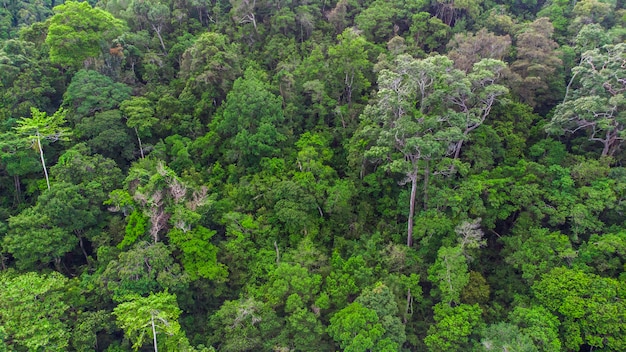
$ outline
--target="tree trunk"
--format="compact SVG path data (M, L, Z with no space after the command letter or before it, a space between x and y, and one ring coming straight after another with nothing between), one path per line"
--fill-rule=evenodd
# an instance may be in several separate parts
M411 247L413 242L413 220L415 208L415 203L417 184L417 172L413 172L411 176L410 174L411 184L410 208L409 210L407 237L407 246Z
M140 149L140 154L142 159L144 158L144 154L142 146L142 143L138 133L137 127L134 127L138 141Z
M459 140L456 144L455 149L454 159L457 160L459 159L462 145L463 145L463 140ZM465 134L464 135L465 137Z
M151 25L157 36L159 40L164 54L167 55L167 51L165 47L164 42L161 35L161 26L160 24L158 28L153 24L151 22Z
M153 337L154 348L155 352L158 352L157 341L155 325L154 320L154 315L155 314L151 313L151 323L152 327Z
M40 154L40 156L44 172L46 180L48 190L50 189L50 185L48 173L46 167L42 146L40 140L39 132L37 132L37 144Z
M18 206L21 202L21 184L20 182L19 175L14 175L14 179L15 195L15 201Z
M425 166L423 189L424 194L423 197L423 209L426 210L428 209L428 186L429 182L430 168L429 162L427 159Z

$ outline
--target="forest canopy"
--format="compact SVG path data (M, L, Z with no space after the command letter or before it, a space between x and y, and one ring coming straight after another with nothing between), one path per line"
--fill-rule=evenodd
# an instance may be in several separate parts
M0 9L0 351L434 351L626 351L626 49L626 9L622 1L600 0L563 1L241 0L141 0L41 1L3 0Z

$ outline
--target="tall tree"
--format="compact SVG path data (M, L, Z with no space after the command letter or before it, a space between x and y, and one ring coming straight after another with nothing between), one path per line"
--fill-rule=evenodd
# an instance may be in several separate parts
M23 118L17 122L18 126L14 129L31 143L33 148L39 153L48 189L50 189L50 185L48 173L45 162L42 141L50 141L67 140L70 133L69 129L63 126L65 123L65 111L61 109L57 111L51 116L44 112L42 112L35 108L31 108L31 118Z
M154 347L154 351L158 352L158 341L161 340L168 347L166 351L179 346L176 342L176 337L184 333L181 329L178 319L182 312L178 306L175 295L165 292L160 292L155 294L151 294L147 297L134 296L129 300L120 304L113 310L118 326L123 329L126 335L133 343L133 348L136 352L151 338ZM159 339L159 334L164 337Z
M624 130L626 121L622 111L626 106L626 68L621 64L626 57L626 44L618 44L610 45L585 52L582 56L580 64L572 70L578 79L577 87L570 91L564 102L558 106L551 121L546 127L547 131L554 133L561 134L565 132L572 133L579 131L586 131L590 141L600 142L603 147L601 156L613 156L626 138Z
M67 68L78 68L82 65L90 66L94 59L98 58L112 46L112 40L121 35L125 25L121 20L115 18L109 13L98 8L94 8L87 2L69 1L54 8L55 15L50 18L46 40L46 44L50 47L50 60Z

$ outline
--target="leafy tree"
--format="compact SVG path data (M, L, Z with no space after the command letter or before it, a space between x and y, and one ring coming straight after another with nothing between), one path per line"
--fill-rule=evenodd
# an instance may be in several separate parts
M603 145L601 156L612 156L619 148L624 138L624 125L623 116L620 112L625 103L623 91L625 86L622 78L626 71L619 63L625 55L626 45L622 44L616 45L610 45L585 52L581 59L581 64L572 70L578 81L578 86L566 96L564 102L558 105L551 121L546 127L549 132L561 134L565 132L574 133L578 131L587 131L589 140L599 142Z
M241 167L258 167L261 157L269 157L277 155L280 146L287 138L279 126L284 120L281 99L270 92L268 86L264 81L263 73L249 68L242 77L236 80L224 103L211 125L213 129L227 141L224 150L227 160L238 162Z
M531 352L535 352L539 351L530 337L522 333L517 326L503 322L490 325L484 330L479 351L510 351Z
M533 341L535 346L541 351L562 351L562 344L559 338L559 329L560 323L559 319L542 306L532 306L528 308L520 306L516 306L509 314L509 321L519 327L521 332L525 335L529 336Z
M103 112L118 108L121 103L130 97L131 88L123 83L114 82L111 78L92 70L88 70L82 69L75 73L63 97L63 105L68 111L70 120L77 124L85 117L92 116L98 112Z
M126 118L128 127L133 128L135 131L140 149L141 158L144 158L144 151L140 137L140 133L145 136L150 136L150 128L158 122L158 118L154 117L155 111L153 104L150 100L144 97L133 97L132 99L124 101L120 105L120 109Z
M189 280L188 276L172 258L170 250L161 242L153 244L145 242L138 242L130 250L120 253L118 257L110 261L101 276L102 284L113 293L113 298L117 300L123 300L126 295L145 295L152 292L160 291L165 289L180 290L187 287Z
M436 262L429 269L429 279L438 286L441 295L442 301L452 304L460 302L460 296L463 289L469 282L470 277L465 256L463 254L463 249L459 246L454 247L441 247L438 252L438 256Z
M133 343L133 349L137 352L146 342L151 336L155 351L158 351L158 341L160 341L170 348L175 348L178 344L176 338L183 334L178 319L181 313L176 300L176 295L165 292L158 292L160 293L151 294L147 297L131 296L129 300L119 304L113 310L118 326L124 330L125 334ZM159 340L159 332L163 337Z
M0 324L4 329L6 335L5 340L11 350L26 350L30 351L47 350L64 350L68 348L69 342L69 331L64 318L67 311L70 307L63 301L64 295L64 290L68 280L58 273L54 272L48 275L31 272L18 274L10 270L0 272Z
M624 312L624 283L611 278L603 278L576 270L561 267L554 269L542 277L542 280L533 285L533 292L542 305L559 317L562 323L562 338L566 347L570 349L577 349L584 344L600 348L608 348L612 350L619 350L626 346L626 341L624 331L624 315L619 312Z
M477 333L481 323L481 317L482 309L477 305L469 305L463 304L452 307L447 303L442 302L434 306L434 316L435 324L430 326L428 330L428 334L424 341L430 351L453 351L468 350L470 347L470 336Z
M69 129L62 126L65 122L65 110L59 110L51 116L32 107L30 118L23 118L16 122L19 124L15 128L16 132L24 136L26 140L30 142L35 150L39 153L46 180L47 188L50 189L50 183L44 157L42 141L47 140L51 141L64 140L70 135Z
M209 325L212 329L213 333L212 339L221 351L245 351L263 349L271 349L273 346L273 338L278 334L281 324L277 317L275 312L266 304L252 298L242 299L234 301L226 301L214 315L209 318Z
M517 36L517 58L511 65L512 72L516 75L512 79L513 90L521 97L523 102L534 107L544 104L548 105L560 98L562 83L558 81L558 74L557 70L562 64L557 51L558 45L552 38L554 30L553 26L548 18L542 17L532 22L527 29Z
M375 310L363 306L361 303L354 302L343 309L334 314L330 321L328 328L328 334L339 344L343 351L365 352L370 350L383 351L396 351L398 348L397 342L388 337L384 337L385 331Z
M380 160L390 160L385 165L389 170L404 174L411 187L407 232L407 245L411 247L413 240L413 220L417 191L417 184L420 168L425 167L424 162L440 159L446 154L449 144L461 138L461 130L451 122L447 116L438 114L436 100L442 93L436 89L445 81L446 75L453 63L443 56L435 56L422 60L416 60L407 55L401 55L396 58L396 67L392 70L380 70L378 81L379 87L377 104L367 106L362 116L362 131L355 138L367 139L372 144L365 155Z
M93 64L93 59L99 58L111 46L110 42L121 34L124 28L124 23L107 12L98 8L94 8L87 2L69 1L54 8L55 15L50 18L46 43L50 48L50 60L65 67L72 68L78 68L83 65Z

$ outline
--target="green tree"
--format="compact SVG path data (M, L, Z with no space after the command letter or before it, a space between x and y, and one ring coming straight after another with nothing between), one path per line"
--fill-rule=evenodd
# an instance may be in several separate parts
M552 270L546 274L532 287L534 294L542 305L559 317L562 323L561 336L566 347L573 350L578 349L584 344L600 348L607 348L611 350L622 350L626 345L625 322L626 318L623 313L626 309L624 301L624 282L609 278L603 278L593 274L588 274L581 271L560 267Z
M568 133L574 133L578 131L586 131L590 141L600 142L603 148L600 156L612 156L619 148L625 138L624 133L624 117L621 112L626 103L622 78L626 73L626 69L619 64L626 54L626 44L619 44L615 45L609 45L585 52L582 57L580 65L571 70L578 79L578 84L565 98L563 103L558 105L552 119L546 127L547 131L557 134Z
M429 269L429 279L438 286L442 301L451 304L460 302L460 296L462 291L469 282L470 276L468 269L466 258L460 245L455 247L441 247L438 252L437 260Z
M50 18L46 40L46 44L50 47L50 60L65 67L77 69L82 65L89 65L89 61L98 58L111 47L111 41L122 34L125 24L120 20L115 18L109 13L98 8L94 8L87 2L69 1L54 8L55 15Z
M55 272L47 275L30 272L22 274L18 274L11 270L0 272L0 324L4 329L7 337L5 339L10 350L46 351L59 350L66 350L69 346L69 330L64 318L69 307L64 301L64 290L68 280L60 274Z
M448 303L441 302L434 306L434 316L435 324L430 326L428 330L428 334L424 340L430 351L437 351L448 352L466 350L470 350L470 336L477 333L481 323L481 318L482 310L477 304L473 305L462 304L452 308Z
M532 306L528 308L520 306L516 306L509 314L509 321L519 327L522 333L530 337L533 341L535 346L541 351L546 351L557 352L562 350L562 344L559 338L559 327L561 323L558 318L542 306Z
M176 300L176 295L165 292L150 294L148 297L130 296L128 301L121 303L114 308L113 313L116 317L117 324L125 333L126 337L130 339L133 344L133 348L136 352L151 338L155 352L158 351L158 344L159 340L167 346L169 350L178 346L178 338L184 334L178 321L181 311Z
M150 136L150 128L159 121L155 116L154 118L155 113L154 104L148 99L144 97L135 97L125 101L120 104L120 109L124 115L127 121L127 126L134 129L139 145L141 158L144 158L144 151L141 140L140 135Z
M407 55L399 55L396 59L394 70L384 69L379 72L377 102L367 106L361 117L362 123L361 131L355 135L356 142L360 139L370 143L365 154L369 158L377 160L386 160L385 167L391 171L398 172L406 176L406 182L410 182L411 188L409 203L407 234L407 245L411 246L413 242L413 218L415 210L419 172L421 167L428 168L428 161L441 159L447 153L449 144L462 138L462 130L447 116L439 113L437 104L442 94L440 88L446 81L446 77L452 68L452 61L443 56L435 56L422 60L416 60ZM429 182L425 180L425 185Z
M385 331L375 310L363 306L361 303L354 302L343 309L334 314L330 320L330 324L328 327L328 334L339 344L343 351L355 352L378 351L397 351L399 345L388 337L384 337Z
M261 158L274 156L278 154L280 145L287 139L281 127L284 117L282 107L282 99L271 93L268 86L265 82L263 73L249 68L242 77L236 80L224 103L211 125L217 133L221 135L227 142L222 150L229 161L237 161L240 167L258 167Z
M48 189L50 189L50 184L44 156L42 141L47 140L53 142L59 140L66 140L70 134L69 128L63 127L65 123L65 111L61 109L57 111L51 116L32 107L30 119L24 117L16 123L19 125L15 127L16 132L24 136L26 140L30 142L35 150L39 153Z
M502 351L537 352L539 351L530 337L521 332L517 326L507 323L500 322L500 323L489 325L483 332L479 351Z
M233 301L226 301L216 313L209 318L209 326L213 332L212 341L218 346L219 350L228 352L258 350L270 350L274 347L273 340L280 330L281 324L275 312L271 309L269 305L251 298L241 299Z

